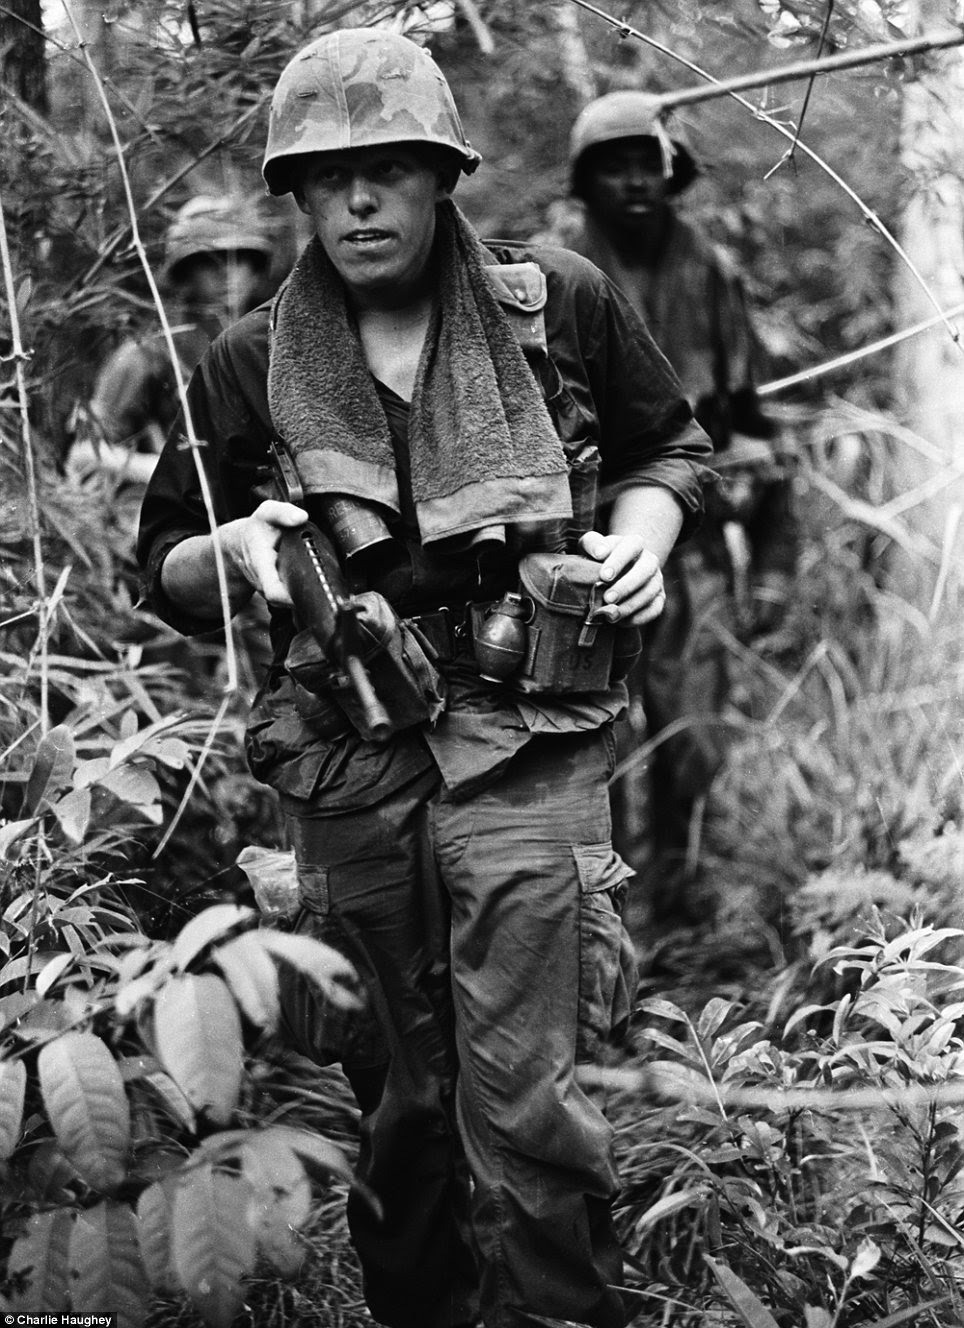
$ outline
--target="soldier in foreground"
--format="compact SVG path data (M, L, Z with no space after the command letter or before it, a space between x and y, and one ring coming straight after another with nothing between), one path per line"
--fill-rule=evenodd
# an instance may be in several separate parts
M593 266L572 255L480 241L450 198L460 173L478 167L445 81L429 55L407 39L369 28L329 33L300 52L281 75L273 101L263 175L272 194L291 192L317 232L270 309L256 310L215 342L193 377L188 398L216 501L217 531L211 535L191 456L174 430L144 500L139 549L156 611L185 632L208 631L221 620L214 542L223 554L232 612L258 592L271 604L275 662L250 719L247 750L254 773L280 792L296 857L302 903L327 940L337 937L365 980L388 1064L341 1055L364 1110L360 1173L384 1206L380 1217L354 1195L348 1213L372 1316L392 1328L520 1328L550 1320L617 1328L631 1318L609 1206L617 1185L609 1127L597 1093L580 1075L631 1008L634 963L619 916L629 871L611 847L607 784L613 761L613 722L626 702L623 672L638 628L663 610L661 561L700 517L700 467L710 450L671 372L626 303ZM262 496L273 472L296 503ZM316 601L304 593L313 565L321 570Z
M585 108L572 128L570 143L571 193L583 204L579 222L549 237L590 259L621 288L671 363L713 444L720 483L707 494L707 516L696 538L673 552L665 569L669 608L647 634L646 649L630 685L644 712L633 724L632 742L657 739L649 770L650 810L644 856L657 921L688 921L699 902L689 897L690 846L707 792L725 754L726 730L718 723L731 692L728 637L759 637L775 630L787 602L796 562L797 532L791 488L773 422L763 414L755 387L763 355L749 317L742 283L722 256L677 214L676 201L697 176L698 166L680 130L662 125L659 95L625 89L602 96ZM618 843L640 834L633 798L637 782L629 778L614 790Z

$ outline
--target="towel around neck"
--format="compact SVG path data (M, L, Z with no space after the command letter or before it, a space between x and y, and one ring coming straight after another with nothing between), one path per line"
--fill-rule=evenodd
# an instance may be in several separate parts
M423 544L494 526L557 520L571 515L566 459L538 386L485 273L486 252L468 222L450 200L438 206L433 261L438 293L418 368L410 413L409 441L413 498ZM400 511L391 437L337 273L316 237L310 242L276 298L273 310L268 391L272 422L292 452L307 494L342 493Z

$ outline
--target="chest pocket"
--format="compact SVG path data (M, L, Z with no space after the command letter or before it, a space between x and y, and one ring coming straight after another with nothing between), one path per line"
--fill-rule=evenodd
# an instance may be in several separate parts
M546 277L536 263L530 261L511 264L498 264L486 266L485 270L495 295L508 318L519 345L530 362L549 358L544 313L547 297Z

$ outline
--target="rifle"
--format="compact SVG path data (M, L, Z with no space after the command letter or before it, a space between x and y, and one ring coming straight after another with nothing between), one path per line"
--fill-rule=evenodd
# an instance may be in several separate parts
M362 637L359 622L359 605L347 588L334 546L316 523L310 521L299 528L283 530L278 547L278 569L280 577L292 600L297 621L313 635L324 653L344 674L356 697L362 717L361 735L372 741L383 741L390 736L393 726L387 712L376 694L362 658ZM304 506L304 491L293 460L281 441L272 439L270 446L274 465L274 480L281 499L299 506Z

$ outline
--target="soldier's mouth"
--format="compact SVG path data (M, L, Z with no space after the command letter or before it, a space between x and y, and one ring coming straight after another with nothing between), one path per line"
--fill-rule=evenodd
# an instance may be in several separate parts
M349 233L344 237L345 241L354 245L363 245L376 244L388 241L392 238L391 233L384 231L367 230L363 231L354 231Z

